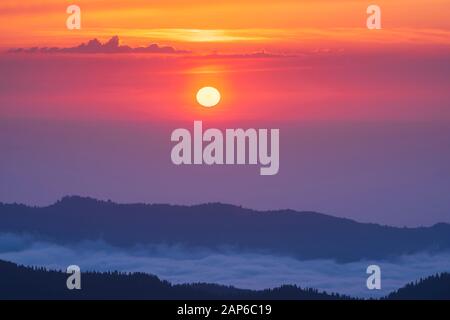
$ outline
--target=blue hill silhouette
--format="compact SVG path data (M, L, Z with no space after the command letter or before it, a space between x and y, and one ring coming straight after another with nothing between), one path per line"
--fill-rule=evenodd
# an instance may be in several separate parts
M240 289L230 286L202 283L174 285L155 276L143 273L91 272L82 273L82 290L69 290L65 287L68 275L60 271L52 271L41 268L26 267L0 260L0 300L15 299L146 299L169 300L296 300L335 300L352 299L351 297L334 293L320 292L313 288L303 289L297 286L287 285L272 289L256 290ZM450 273L442 273L411 283L382 299L393 300L427 299L444 300L450 300Z
M410 283L403 287L388 295L387 299L398 300L402 300L406 299L411 300L450 300L450 273L441 273L422 279L420 279L413 283Z
M105 273L93 272L82 273L82 284L81 290L68 290L66 286L67 274L60 271L52 271L41 268L24 267L13 263L0 260L0 300L13 299L132 299L185 300L252 299L291 300L295 299L310 300L350 299L348 297L336 294L330 294L313 289L303 289L296 286L287 285L276 288L257 291L244 289L238 289L230 286L202 283L173 285L166 281L160 280L157 276L140 273L127 273L109 272Z
M231 246L244 251L263 252L286 255L301 259L330 258L341 262L356 261L362 259L377 259L395 257L400 255L426 251L432 253L450 250L450 225L442 223L430 227L402 228L357 222L313 212L299 212L291 210L257 211L236 206L216 203L191 206L185 206L158 204L120 204L75 196L71 196L46 207L34 207L18 204L0 204L0 232L29 233L63 244L77 241L101 239L112 245L124 247L140 244L158 243L177 244L215 249L225 246Z

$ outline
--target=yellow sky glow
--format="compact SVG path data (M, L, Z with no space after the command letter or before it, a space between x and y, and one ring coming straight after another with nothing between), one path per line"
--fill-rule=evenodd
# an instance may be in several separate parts
M113 35L119 35L129 45L145 45L151 42L167 44L176 44L188 49L197 48L191 45L197 43L199 49L233 48L232 44L249 44L249 49L268 47L275 43L284 47L300 47L306 44L357 41L400 43L415 42L449 45L450 22L447 15L450 10L450 2L446 0L380 0L376 2L382 9L382 22L383 30L369 33L365 29L367 2L351 0L307 0L303 1L285 0L249 0L245 1L231 0L176 0L164 1L130 0L80 0L76 2L82 9L82 30L70 31L65 28L66 7L74 2L66 0L43 0L38 3L32 0L15 1L9 0L1 0L0 5L0 47L61 46L74 45L92 38L107 38Z

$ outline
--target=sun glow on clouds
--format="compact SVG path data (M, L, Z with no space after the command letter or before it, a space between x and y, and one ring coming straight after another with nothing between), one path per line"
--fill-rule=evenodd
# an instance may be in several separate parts
M251 53L266 50L273 53L294 54L309 52L322 48L338 50L360 50L383 49L422 45L445 47L450 48L450 30L436 29L393 28L375 32L362 28L305 28L285 30L281 29L185 29L181 28L147 29L112 28L85 27L81 32L69 33L63 29L43 29L24 31L16 30L2 35L2 42L0 46L5 48L59 46L71 47L95 38L105 42L112 37L118 35L122 43L131 46L145 46L151 43L173 46L180 50L188 50L195 54L208 54L212 52Z
M113 35L119 35L124 39L131 39L132 44L137 41L141 43L147 41L154 40L162 42L179 43L212 43L216 45L233 43L239 47L243 45L247 46L262 45L268 45L272 44L290 47L297 47L301 42L302 48L313 46L329 45L338 44L343 45L352 43L356 44L362 42L368 43L403 44L407 43L418 44L433 44L450 45L450 30L434 29L392 28L377 33L362 27L356 28L294 28L289 30L279 29L263 29L259 28L251 29L187 29L177 28L155 29L121 29L113 28L87 30L94 37L99 35L106 37Z
M226 30L218 30L190 29L152 29L144 32L145 36L158 39L171 39L176 41L193 42L223 42L244 41L248 41L261 40L265 39L264 37L247 34L245 32L241 32Z
M148 40L156 40L168 45L172 43L229 45L233 44L239 47L243 43L260 44L259 49L264 49L267 44L275 43L302 48L313 40L314 45L326 46L332 41L352 41L357 44L361 41L389 42L404 41L427 43L448 43L450 24L446 14L449 8L448 0L412 1L401 0L395 1L380 0L376 3L383 9L383 31L368 34L362 30L365 26L366 8L367 4L349 0L334 1L326 0L317 1L263 0L249 0L244 2L235 0L217 1L196 0L188 2L184 0L175 0L158 2L139 0L80 0L76 3L82 8L82 30L75 32L67 32L64 22L66 17L65 6L60 0L44 0L37 3L33 0L16 1L2 0L0 4L0 18L9 22L0 25L1 47L22 46L59 46L77 43L81 39L85 41L93 37L110 37L117 34L130 45L141 45ZM209 50L221 50L210 45Z

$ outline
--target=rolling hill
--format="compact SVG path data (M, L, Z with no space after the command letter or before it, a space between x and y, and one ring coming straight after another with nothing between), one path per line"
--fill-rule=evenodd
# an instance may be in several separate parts
M60 271L52 271L41 268L24 267L13 263L0 260L0 300L21 299L59 299L118 299L187 300L194 300L198 299L205 300L219 300L223 299L230 300L249 299L294 300L325 300L348 299L348 297L322 292L312 289L303 289L296 286L284 286L277 288L258 291L239 289L233 287L204 283L173 285L166 281L160 280L157 276L140 273L133 273L129 274L114 272L103 273L91 272L82 273L81 284L81 290L68 290L66 286L67 274Z
M0 232L17 233L26 233L62 244L86 240L96 240L101 239L114 246L126 247L138 244L182 244L188 246L215 249L225 247L231 247L244 251L280 254L302 259L328 258L342 262L355 261L362 259L380 259L421 252L435 253L450 250L450 225L441 223L430 227L402 228L363 223L312 212L299 212L291 210L265 211L257 211L236 206L216 203L191 206L180 206L160 204L120 204L75 196L71 196L46 207L32 207L19 204L0 204Z

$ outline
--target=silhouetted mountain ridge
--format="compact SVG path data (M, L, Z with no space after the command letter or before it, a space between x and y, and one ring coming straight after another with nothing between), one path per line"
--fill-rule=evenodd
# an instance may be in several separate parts
M422 279L422 278L418 280L413 283L410 283L403 287L388 295L387 299L396 300L402 300L406 299L413 300L450 300L450 273L441 273Z
M333 300L352 299L351 297L334 293L321 292L311 288L304 289L294 285L284 285L273 289L257 290L241 289L231 286L203 283L182 284L174 285L153 275L142 273L96 272L82 272L81 279L81 290L67 290L66 281L69 275L60 271L53 271L43 268L27 267L0 260L0 300L9 299L149 299L182 300L259 300ZM409 284L393 292L383 299L392 300L430 299L439 300L450 300L450 273L441 273Z
M161 280L156 276L142 273L96 272L83 272L81 276L81 290L67 290L66 281L69 275L60 271L51 271L44 268L35 268L22 266L0 260L0 299L130 299L177 299L190 300L199 299L203 300L232 299L239 299L304 300L315 299L319 300L342 299L349 299L349 297L336 294L330 294L313 289L303 289L296 286L287 285L276 288L256 291L214 284L200 283L175 285Z
M244 251L286 255L301 259L313 259L324 258L342 261L388 258L425 251L431 253L450 251L450 225L442 223L430 227L402 228L363 223L313 212L300 212L292 210L258 211L231 205L215 203L189 206L162 204L121 204L76 196L69 196L47 207L33 207L16 204L0 204L0 232L29 233L60 243L101 239L114 246L130 246L138 244L180 244L192 247L202 247L215 250L225 246Z

